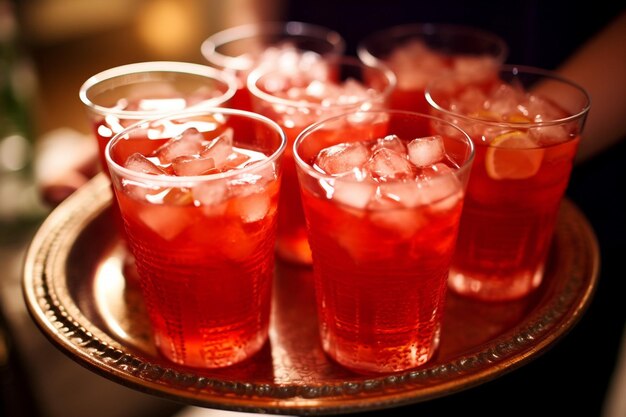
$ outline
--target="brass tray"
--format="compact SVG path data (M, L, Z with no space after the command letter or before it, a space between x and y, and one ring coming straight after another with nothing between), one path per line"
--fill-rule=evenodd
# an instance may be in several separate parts
M448 395L486 382L522 366L548 349L576 324L589 304L598 280L599 253L595 235L581 212L567 199L562 205L544 283L529 298L514 302L489 305L449 294L440 348L435 357L425 366L401 373L373 376L354 374L325 357L318 340L311 270L277 263L274 301L269 341L258 354L243 363L220 370L199 370L172 364L156 353L136 284L124 277L124 250L111 219L111 191L108 179L100 174L54 210L44 222L32 241L26 257L22 284L26 303L32 318L52 343L74 360L100 375L134 389L187 404L228 410L280 414L308 415L335 414L396 407Z

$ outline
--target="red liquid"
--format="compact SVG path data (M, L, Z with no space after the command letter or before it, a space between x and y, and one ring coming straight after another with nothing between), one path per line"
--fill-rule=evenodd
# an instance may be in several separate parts
M518 298L528 293L540 284L554 229L560 203L568 183L579 140L575 139L545 147L541 164L536 174L526 179L494 179L489 176L486 167L485 158L488 147L475 140L476 153L468 187L456 251L450 273L450 287L458 292L486 300L498 300ZM534 150L516 150L521 154Z
M283 174L279 204L279 210L277 236L277 252L280 257L284 259L296 263L307 264L311 264L312 258L307 236L306 225L301 199L293 152L293 145L297 136L305 126L292 129L282 127L287 136L287 147L284 156Z
M235 195L213 205L194 205L183 191L178 190L158 202L149 202L129 188L116 189L116 194L123 216L128 241L135 257L144 297L151 321L156 345L161 353L172 361L189 366L213 368L226 366L243 360L259 350L266 341L269 322L271 287L273 276L273 258L278 182L272 181L251 194ZM146 140L134 139L126 143L127 148L114 156L120 160L137 149ZM261 218L245 218L246 214L260 205L270 208ZM160 141L147 141L154 150Z
M459 187L455 187L456 197L447 196L430 204L407 207L372 210L350 207L316 194L303 185L302 199L308 222L309 240L313 252L316 289L321 338L324 350L333 358L346 367L365 372L395 372L419 366L431 358L439 343L440 323L443 313L449 264L453 254L462 206Z
M381 105L377 101L377 97L360 82L352 80L363 90L356 94L340 80L333 80L332 76L327 80L312 80L303 75L294 81L288 78L280 91L271 93L284 99L288 98L287 91L298 90L298 98L303 103L300 107L298 101L294 100L295 104L275 106L259 98L253 98L253 104L256 112L263 114L279 124L287 136L287 148L284 155L283 175L279 205L279 212L277 236L277 254L286 261L308 265L312 262L311 252L308 241L304 214L300 197L299 183L297 177L293 153L293 145L298 135L309 125L322 119L338 115L357 108L364 103L372 102L374 106ZM316 95L311 95L302 87L314 82L318 82L331 90L335 96L325 99L331 102L321 106L322 98ZM351 106L338 103L347 103L346 97L353 98Z

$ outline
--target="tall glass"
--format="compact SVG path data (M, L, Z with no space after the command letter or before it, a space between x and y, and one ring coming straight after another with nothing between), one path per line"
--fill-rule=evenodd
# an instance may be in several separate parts
M419 366L430 360L439 345L449 266L454 250L467 181L474 154L473 145L469 137L451 123L419 113L386 110L382 111L352 112L323 120L310 126L299 135L293 147L312 252L321 341L324 351L339 363L354 370L365 372L396 372Z
M232 109L214 108L201 111L173 114L165 118L140 122L117 134L106 147L106 157L115 193L123 219L130 248L135 258L143 295L152 326L154 341L160 353L171 361L191 367L212 368L228 366L248 358L260 349L267 339L274 268L274 244L282 157L286 144L285 136L277 124L257 114ZM252 128L254 136L247 134Z
M201 52L210 65L234 74L238 80L238 89L232 107L247 110L251 110L250 97L246 87L246 79L250 71L259 65L278 65L284 68L305 69L319 59L325 56L341 56L345 50L345 42L339 33L325 27L312 24L293 21L286 22L263 22L232 27L216 33L207 38L201 46Z
M298 134L307 126L324 118L355 110L364 110L385 107L396 83L392 72L384 66L368 66L351 57L328 58L313 68L297 71L287 68L260 67L253 71L248 78L248 88L252 96L253 110L268 117L277 122L286 133L289 145L285 155L285 171L279 207L277 246L277 253L282 259L302 264L311 264L311 255L306 236L306 226L300 198L292 150L292 146Z
M470 134L476 146L476 157L469 185L456 253L450 273L450 286L456 292L484 300L505 300L523 297L539 286L542 280L560 204L568 183L586 117L590 107L589 97L583 88L551 72L535 68L516 66L505 66L491 82L478 85L462 85L451 78L435 80L427 89L426 96L433 114L453 122Z
M424 97L424 90L427 84L436 77L448 75L454 76L461 82L469 82L474 83L491 77L505 60L508 54L508 48L504 40L495 34L474 27L448 24L416 23L395 26L375 32L360 41L357 47L357 54L362 61L371 64L378 62L384 62L393 70L398 79L398 85L391 98L391 108L428 113L429 109Z

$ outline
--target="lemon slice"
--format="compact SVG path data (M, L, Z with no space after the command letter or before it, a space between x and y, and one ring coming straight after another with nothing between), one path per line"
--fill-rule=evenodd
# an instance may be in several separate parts
M524 179L534 176L538 171L541 165L544 153L543 149L538 147L537 143L525 133L520 131L512 131L496 136L490 144L486 152L485 164L488 175L492 178L497 180L510 179Z

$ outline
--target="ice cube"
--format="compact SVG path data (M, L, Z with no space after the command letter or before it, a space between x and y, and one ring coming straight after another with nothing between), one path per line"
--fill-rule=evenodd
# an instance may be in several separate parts
M124 167L130 170L146 174L159 175L167 175L166 171L151 161L143 155L139 153L132 153L127 159L124 164Z
M365 209L376 194L377 185L373 180L365 179L360 181L351 176L348 176L335 179L334 187L332 195L332 199L347 206L358 209Z
M138 215L142 222L164 240L171 241L195 223L196 220L190 210L181 210L174 206L167 205L145 204L139 211Z
M366 171L370 172L372 176L380 181L385 181L397 179L402 179L414 177L413 168L407 157L405 155L386 148L382 148L375 151L365 165Z
M425 225L426 220L420 212L414 209L396 207L384 210L375 210L369 213L369 219L377 226L394 233L403 239L410 239L419 229Z
M250 223L259 221L265 218L270 210L271 201L267 193L260 187L256 187L258 192L253 192L243 196L238 196L232 199L230 203L230 209L234 210L237 215L239 215L244 223Z
M323 149L316 158L315 163L323 172L332 175L336 175L349 172L356 168L361 168L369 160L371 153L367 146L360 142L353 142L351 143L342 143Z
M550 145L564 142L571 138L570 131L566 126L562 125L547 125L531 128L528 131L531 137L535 139L538 144L542 145Z
M372 148L372 152L382 148L389 149L394 151L400 154L406 154L407 150L406 146L402 140L398 136L391 134L393 135L388 135L382 138L378 138L375 145Z
M361 102L365 102L372 97L371 91L354 78L347 78L341 85L336 88L333 95L325 98L324 102L328 102L329 105L335 105L337 104L341 105L352 104Z
M412 90L424 88L429 81L450 71L447 65L445 57L435 52L426 45L423 41L417 40L412 40L395 49L389 57L389 64L396 74L398 81L397 85L399 89L408 90Z
M453 70L458 81L465 84L481 82L487 80L495 75L495 71L497 67L496 62L492 57L486 56L468 56L456 56L453 62Z
M169 164L173 162L173 160L181 156L187 156L196 155L203 150L203 145L204 137L196 128L191 128L186 130L180 135L169 140L155 151L154 154L159 159L162 164Z
M438 163L424 170L422 175L420 175L416 181L419 189L420 204L429 205L434 211L447 210L455 206L463 195L461 183L454 173L453 169L442 163Z
M414 207L420 203L421 201L417 184L415 180L411 179L412 180L397 181L393 181L379 184L378 196L396 202L399 207Z
M210 157L202 157L195 155L189 156L179 156L172 161L172 169L177 176L195 176L209 174L216 171L214 159Z
M565 118L569 115L563 110L550 101L538 95L528 95L524 104L530 117L532 118L532 121L539 122L553 121L560 119Z
M215 164L215 167L219 169L226 165L230 156L233 152L233 128L228 128L221 134L214 139L207 145L202 150L200 153L200 157L205 158L212 158Z
M229 156L227 162L223 167L224 170L231 169L241 168L258 161L252 161L250 156L241 152L233 151Z
M207 206L213 206L222 203L227 195L227 182L220 180L213 181L200 183L194 186L192 190L193 197L196 205Z
M486 104L486 108L497 115L504 116L510 115L518 112L518 104L524 101L524 93L521 87L507 84L501 84L492 91L491 91L488 102Z
M421 168L432 165L442 160L445 154L445 151L442 136L437 135L413 139L407 146L408 148L409 160L416 166Z
M322 81L318 80L312 80L304 90L299 92L303 97L317 98L321 100L323 98L328 95L329 91L328 84Z
M454 103L458 107L452 110L467 114L476 114L483 117L484 111L484 106L488 99L487 95L479 87L469 86L459 94Z

